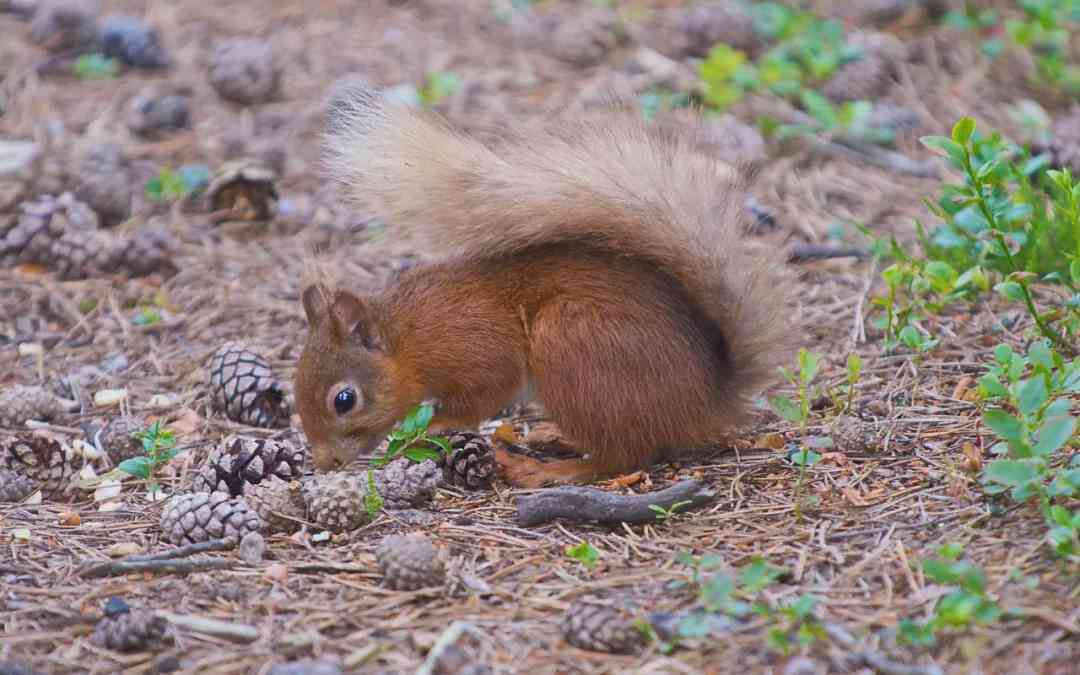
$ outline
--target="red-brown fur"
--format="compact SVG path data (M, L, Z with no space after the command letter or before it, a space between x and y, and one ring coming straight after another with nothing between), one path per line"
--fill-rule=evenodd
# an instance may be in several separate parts
M428 114L385 103L376 93L361 90L335 101L328 147L337 176L392 226L419 232L448 253L442 261L406 272L392 289L366 299L316 283L304 292L310 330L296 376L296 402L319 469L349 461L375 444L413 406L428 398L440 403L436 427L470 427L527 392L538 397L553 420L588 458L542 463L505 452L498 455L505 477L517 485L535 486L551 481L584 480L646 467L665 450L696 448L733 430L746 412L746 396L762 385L787 350L781 310L786 296L769 271L778 259L749 256L739 245L741 193L730 169L692 153L684 138L656 133L631 120L616 118L604 126L569 125L531 137L510 139L494 149L459 135ZM336 415L327 394L337 382L348 382L363 393L364 404L346 415Z

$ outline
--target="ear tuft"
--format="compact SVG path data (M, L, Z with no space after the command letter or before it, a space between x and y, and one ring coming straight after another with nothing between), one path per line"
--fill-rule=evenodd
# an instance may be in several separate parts
M309 285L303 292L302 297L303 305L309 326L313 326L329 314L331 303L331 294L328 288L324 285L319 283Z
M347 337L358 340L364 348L374 350L381 350L383 345L374 325L372 313L368 304L365 300L354 294L343 290L339 290L335 292L331 311L343 339Z

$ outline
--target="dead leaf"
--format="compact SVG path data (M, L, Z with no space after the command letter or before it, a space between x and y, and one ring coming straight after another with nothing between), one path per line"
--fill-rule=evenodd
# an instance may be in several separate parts
M494 439L510 445L514 444L518 441L512 425L508 423L501 423L496 429L493 434Z
M780 451L784 449L786 444L782 435L778 433L767 433L757 438L753 443L753 447L770 449L776 451Z
M971 472L977 472L981 471L983 464L983 459L981 450L970 441L966 441L962 446L962 450L965 460L963 464L964 469Z
M81 517L78 513L70 511L64 511L59 514L59 525L63 527L78 527L81 523Z
M203 418L194 410L190 408L183 408L178 413L175 419L167 425L167 428L172 430L178 436L192 435L200 429L203 423Z
M820 462L828 464L834 464L838 466L847 466L849 463L849 459L846 454L838 452L828 452L822 454Z
M283 564L277 563L273 564L267 565L263 574L263 578L270 582L283 583L288 580L288 567Z
M870 505L852 486L845 486L842 491L846 500L854 506L859 507L865 507Z
M23 263L16 267L19 273L28 276L39 276L45 274L48 270L45 266L35 263Z
M967 400L965 396L966 392L971 388L975 381L971 376L963 376L956 384L952 393L952 399Z
M140 546L134 542L119 542L108 547L105 552L109 557L118 558L139 554L142 550Z
M637 484L643 480L646 476L643 471L638 471L630 474L619 476L611 480L600 483L600 487L607 489L616 489L625 488Z

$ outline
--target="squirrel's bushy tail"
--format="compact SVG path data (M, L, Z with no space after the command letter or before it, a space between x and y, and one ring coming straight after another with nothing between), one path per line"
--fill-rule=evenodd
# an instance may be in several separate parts
M740 394L763 382L786 357L785 295L775 273L781 258L748 253L741 244L744 229L743 188L733 168L699 154L685 135L659 132L636 117L616 115L597 123L561 123L542 131L511 134L492 147L455 131L437 115L388 100L380 91L355 86L338 92L331 100L325 155L331 177L344 185L350 195L393 228L417 234L443 252L497 260L536 245L572 241L648 260L678 279L725 336Z

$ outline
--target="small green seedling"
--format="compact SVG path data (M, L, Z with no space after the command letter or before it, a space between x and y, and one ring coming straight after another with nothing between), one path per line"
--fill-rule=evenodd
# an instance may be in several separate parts
M175 202L204 188L209 180L209 168L199 165L183 166L175 171L168 167L162 167L157 175L145 184L145 193L150 200L160 202Z
M936 643L938 634L947 630L967 629L974 625L985 625L996 621L1003 613L998 604L987 596L985 572L970 561L959 560L964 548L958 544L946 544L939 549L938 558L923 561L922 568L927 577L936 583L951 587L951 591L938 600L929 619L921 622L908 619L901 622L899 628L900 639L910 644L925 646L932 646Z
M600 557L600 552L587 541L585 540L574 546L567 546L565 552L567 557L576 560L586 568L591 569L595 568L599 561Z
M846 362L846 370L847 392L846 411L849 413L853 411L854 394L862 373L862 360L858 353L852 351L848 356Z
M428 74L424 87L420 91L420 98L423 105L428 107L436 105L457 92L462 86L462 80L453 72L437 71Z
M374 477L374 470L368 470L367 474L368 484L367 492L364 498L364 505L369 521L374 521L383 508L384 501L378 493Z
M785 368L781 369L782 374L791 382L797 384L798 404L785 396L774 396L769 398L769 404L776 413L788 421L798 423L802 442L801 452L792 457L792 461L801 468L796 485L796 516L801 519L802 490L807 467L815 464L821 460L821 454L811 451L805 439L810 413L811 394L810 385L820 369L820 355L809 352L806 348L800 348L798 355L799 373L795 375Z
M161 421L157 420L145 431L132 434L141 441L145 456L129 458L121 462L117 468L123 472L146 481L151 495L156 495L161 492L155 478L155 472L179 454L180 450L176 448L175 432L161 428Z
M84 80L112 79L118 74L119 64L117 60L99 53L81 55L74 64L74 71L77 77Z
M648 508L656 513L656 520L660 522L666 522L674 517L680 509L682 509L691 504L692 502L688 500L676 502L670 507L666 509L660 505L650 504Z
M428 434L428 428L434 415L434 406L429 403L423 403L410 411L399 425L390 433L387 451L383 457L374 459L372 463L377 466L382 466L401 455L414 462L422 462L428 459L437 461L444 456L449 454L451 449L449 442L445 437Z

